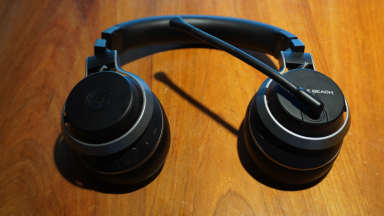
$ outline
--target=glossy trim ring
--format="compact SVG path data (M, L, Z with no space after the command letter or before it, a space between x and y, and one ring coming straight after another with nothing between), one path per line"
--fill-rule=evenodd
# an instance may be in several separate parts
M120 151L126 148L136 141L140 137L147 127L149 123L153 113L154 100L154 96L152 92L146 83L139 77L133 74L128 72L124 72L124 74L135 80L139 84L143 97L143 107L139 117L131 129L117 139L105 143L97 144L85 143L73 137L68 131L64 120L65 104L64 104L61 117L61 125L63 133L64 138L72 148L79 152L83 154L95 156L100 156L109 155ZM124 75L118 74L122 76Z
M261 119L266 127L278 138L286 143L290 145L301 149L312 150L319 150L328 148L333 146L342 141L347 133L350 126L350 113L348 104L345 99L346 111L346 118L343 124L337 131L330 135L322 137L309 137L300 135L293 132L289 130L279 123L274 117L270 111L267 102L266 92L268 88L272 81L269 77L267 80L263 82L257 93L256 98L256 103L258 112Z

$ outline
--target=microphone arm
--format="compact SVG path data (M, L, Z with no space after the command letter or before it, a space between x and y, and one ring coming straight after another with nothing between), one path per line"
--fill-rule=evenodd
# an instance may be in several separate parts
M230 54L234 56L258 70L273 80L295 96L298 100L309 108L311 117L318 118L324 108L324 104L321 101L301 87L299 87L287 79L275 70L262 62L243 51L203 31L187 23L180 17L175 17L170 20L169 25L174 28L181 30L189 34Z

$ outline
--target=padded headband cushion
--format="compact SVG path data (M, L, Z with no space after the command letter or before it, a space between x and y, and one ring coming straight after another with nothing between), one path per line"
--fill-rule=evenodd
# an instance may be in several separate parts
M236 18L213 16L186 15L181 17L188 23L214 36L235 46L256 51L267 53L272 55L276 55L276 48L277 36L281 33L295 37L294 35L279 28L266 24L254 21ZM102 33L102 37L105 38L104 34L118 29L122 29L123 39L123 52L129 50L149 46L171 44L204 44L206 43L182 31L173 28L169 26L169 20L175 16L158 16L133 20L122 23L108 29Z

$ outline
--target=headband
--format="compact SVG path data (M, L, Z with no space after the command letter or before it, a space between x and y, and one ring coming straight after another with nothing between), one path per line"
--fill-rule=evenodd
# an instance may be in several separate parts
M187 15L182 17L188 23L235 46L247 49L265 53L272 55L277 59L281 52L293 46L297 48L299 45L304 52L304 44L294 35L282 29L266 24L254 21L236 18L213 16ZM106 40L109 49L116 50L120 54L129 50L149 46L172 44L198 44L206 45L202 41L184 32L174 29L169 26L169 21L173 16L159 16L139 19L129 21L113 26L102 32L102 38Z

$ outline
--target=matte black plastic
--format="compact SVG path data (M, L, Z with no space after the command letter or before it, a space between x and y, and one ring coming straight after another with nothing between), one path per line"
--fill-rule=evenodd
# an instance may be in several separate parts
M273 82L269 87L267 97L269 103L268 105L274 117L283 125L290 130L304 136L317 137L326 136L331 134L338 130L343 122L343 115L345 103L344 95L336 83L325 75L313 70L305 69L295 69L284 74L285 77L304 87L303 91L308 92L309 91L324 102L324 111L320 113L317 118L313 118L309 112L309 109L283 88Z
M85 78L76 85L69 94L66 104L66 119L68 120L67 127L71 134L76 138L84 142L97 144L114 140L129 130L131 126L135 123L139 116L142 105L140 101L140 91L132 79L123 76L114 72L98 72Z
M341 142L344 138L348 132L351 122L351 115L350 110L347 103L345 103L345 108L346 114L344 120L340 121L340 128L334 133L328 136L320 136L312 137L300 135L300 133L295 133L282 125L286 121L278 120L276 114L271 114L275 112L270 108L282 107L280 106L270 106L271 100L267 100L268 92L270 86L273 80L267 78L261 85L256 95L256 100L257 110L258 114L266 127L270 131L278 138L282 140L289 145L293 146L300 149L311 150L321 150L326 148L330 148L335 145ZM284 111L282 112L276 112L279 113L287 113ZM292 122L292 118L290 115L289 117ZM336 122L332 123L335 124Z
M104 53L99 53L96 55L87 57L86 62L86 69L87 69L86 73L89 74L99 72L100 68L104 65L106 65L109 71L110 70L115 70L115 51L108 50Z
M261 171L271 178L277 181L285 184L296 185L301 185L305 184L310 183L319 179L327 173L331 168L335 160L322 167L318 169L307 171L302 171L289 169L281 166L275 163L268 158L257 148L252 140L248 131L249 127L246 126L248 122L244 121L244 130L245 140L248 152L254 162L258 167Z
M158 143L161 138L163 134L164 126L164 116L157 98L153 95L155 100L153 114L149 123L146 129L140 137L132 144L128 147L116 153L110 155L102 156L92 156L78 153L78 157L83 160L86 165L93 170L102 173L106 173L111 174L123 172L127 170L131 169L139 165L149 157L150 157L158 146Z
M314 70L314 63L311 54L309 53L294 52L290 49L289 49L282 52L282 55L284 55L284 58L286 66L289 70L295 69L300 67L303 66L304 63L306 63L306 67L305 68Z
M239 47L266 53L270 54L277 58L280 56L280 52L291 48L297 52L304 52L304 44L293 34L277 27L254 21L236 18L215 16L189 15L182 15L181 17L186 20L189 24L193 25L209 33L217 36L226 41ZM171 44L202 44L202 42L182 33L172 30L168 25L168 20L174 16L156 16L128 21L111 27L102 32L102 38L108 41L108 49L115 50L120 54L128 50L149 46ZM294 38L295 42L291 43Z
M324 103L307 91L301 87L299 87L294 93L294 97L299 101L309 108L309 110L308 114L311 118L316 119L318 119L323 111L324 109Z
M117 26L113 26L103 32L102 33L102 39L104 39L108 41L107 45L110 50L115 50L120 54L122 53L124 49L124 45L123 40L124 40L123 36L123 32L121 28Z
M107 106L108 106L110 101L111 97L110 93L107 90L103 89L98 89L92 92L88 95L86 100L86 104L89 110L96 111L103 109Z
M276 46L274 54L275 58L277 58L280 56L280 52L288 49L293 45L291 42L292 40L297 39L298 39L297 36L296 36L289 32L285 31L279 31L276 37Z
M257 111L256 100L253 100L250 105L249 112L250 118L249 127L252 132L252 136L257 140L258 145L270 158L278 163L293 169L299 169L303 170L316 169L324 165L333 160L333 159L338 152L341 146L341 142L331 147L318 150L314 150L300 149L295 147L288 144L283 140L278 139L274 134L274 131L269 131L264 124L259 115ZM302 142L306 142L303 138Z
M293 52L297 52L304 53L305 49L305 45L303 44L301 40L297 39L293 39L289 42L291 43L290 46Z
M94 46L94 54L97 55L107 52L108 47L107 46L107 40L103 39L97 39Z
M340 148L343 143L340 143L330 149L317 151L307 151L290 146L275 137L271 132L266 129L255 110L252 111L253 117L249 117L250 109L257 109L256 106L251 107L255 100L253 98L248 109L244 121L244 135L247 149L252 159L259 168L268 176L275 180L285 184L298 185L306 184L314 181L322 177L329 171L337 157ZM255 137L258 143L256 143L251 134L251 129ZM260 143L263 148L264 153L258 146ZM249 119L250 119L254 122L250 124ZM293 166L290 169L289 166Z
M102 174L94 171L88 168L87 170L93 175L102 180L113 184L124 185L130 185L139 183L151 177L161 168L164 163L169 150L170 145L171 137L170 129L168 120L164 112L162 111L164 119L164 128L163 135L156 149L150 157L144 162L134 169L120 174L112 174L114 175L106 174Z
M210 34L214 35L235 46L248 49L266 53L274 55L276 46L276 37L279 32L285 32L284 30L270 25L254 21L236 18L213 16L187 15L182 15L181 17L188 23ZM123 32L124 44L122 51L120 53L128 50L148 46L171 44L203 44L205 43L183 32L173 29L169 25L169 21L173 16L157 16L133 20L119 24L108 29L102 33L103 39L107 39L107 32L110 34L121 27Z

